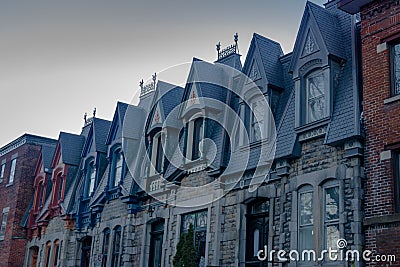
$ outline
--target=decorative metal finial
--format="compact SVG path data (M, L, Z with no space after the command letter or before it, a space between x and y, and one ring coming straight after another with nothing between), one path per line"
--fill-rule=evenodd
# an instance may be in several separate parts
M87 113L85 112L84 117L84 121L86 125L87 122Z
M93 117L97 116L96 115L96 106L93 111Z
M143 78L139 83L141 89L143 89L144 83Z
M219 53L221 45L219 41L216 45L216 49Z
M153 76L152 74L152 78L154 85L156 82L157 75L155 72Z
M234 36L234 40L237 52L238 53L239 53L238 40L238 33L236 32Z

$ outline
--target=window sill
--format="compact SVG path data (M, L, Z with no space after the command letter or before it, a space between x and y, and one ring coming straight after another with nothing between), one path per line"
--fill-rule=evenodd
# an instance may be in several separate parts
M13 183L9 183L4 186L9 187L13 185Z
M400 95L395 95L397 96L394 96L384 100L384 103L385 105L388 104L395 102L400 101Z
M5 237L6 236L0 236L0 241L4 241Z
M263 144L264 144L268 143L268 139L264 139L262 140L261 140L249 143L250 144L241 145L239 146L239 150L243 151L248 150L252 148L259 147Z
M302 133L319 127L324 126L330 122L330 118L328 117L311 123L307 123L295 128L296 133Z

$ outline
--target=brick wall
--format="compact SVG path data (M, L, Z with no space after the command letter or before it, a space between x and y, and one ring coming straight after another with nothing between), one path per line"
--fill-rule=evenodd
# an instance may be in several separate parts
M382 43L400 32L400 8L399 1L383 0L385 1L375 1L361 10L362 23L362 54L363 76L364 121L366 133L365 160L365 170L367 181L365 196L365 214L367 221L380 216L389 216L395 214L394 199L394 184L392 172L392 160L381 161L380 155L388 145L400 142L400 100L384 104L384 100L390 98L390 65L389 58L390 50ZM400 256L400 228L395 225L386 224L384 220L379 223L367 224L365 236L367 249L371 249L377 253L394 253ZM390 266L400 266L399 264Z
M23 266L24 261L25 249L27 242L27 235L26 230L20 225L24 215L34 193L33 182L33 177L34 171L40 152L40 146L28 144L26 144L15 149L2 157L0 160L6 159L6 164L4 177L3 181L0 185L0 212L6 207L11 207L8 216L4 241L0 241L0 266ZM14 181L12 185L8 185L12 156L16 154L18 153L17 163Z

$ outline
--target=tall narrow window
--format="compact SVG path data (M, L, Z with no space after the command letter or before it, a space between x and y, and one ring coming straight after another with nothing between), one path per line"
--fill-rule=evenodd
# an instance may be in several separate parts
M63 194L64 180L62 174L60 174L62 173L58 174L57 179L58 184L57 197L57 198L59 202L62 198Z
M120 149L119 149L114 152L113 165L113 182L114 187L118 186L118 185L122 178L123 161L123 157L121 152Z
M160 132L156 134L155 134L152 140L154 140L153 141L151 145L151 163L152 165L150 169L150 175L153 175L158 173L162 173L163 163L164 157L162 139L162 133Z
M103 239L102 256L102 267L107 267L107 263L109 247L110 237L110 229L106 228L103 233Z
M46 243L45 256L44 267L50 267L51 250L51 243L50 241Z
M331 248L333 249L337 249L337 242L340 238L339 223L339 186L324 188L324 229L325 233L324 234L326 242L324 247L327 249Z
M38 196L37 194L38 203L37 201L38 205L37 208L40 208L42 206L44 190L44 185L43 181L41 181L38 186Z
M255 99L251 104L251 119L250 123L251 129L250 136L251 142L256 142L266 138L266 129L267 125L266 121L267 111L267 104L265 99L264 96Z
M196 160L200 158L201 156L201 150L200 145L201 147L201 141L203 137L203 118L199 118L194 121L193 138L192 160Z
M53 253L53 265L51 266L56 267L57 267L59 263L59 256L60 242L61 241L57 240L54 242Z
M0 232L0 238L4 239L6 228L8 216L10 208L8 207L7 207L3 209L2 216Z
M257 200L248 205L247 213L246 218L247 218L246 223L246 266L251 266L251 262L257 262L258 266L264 266L258 261L257 254L259 250L263 249L264 245L268 245L268 239L269 217L269 208L270 204L268 199L262 199L261 200Z
M13 182L15 177L16 163L17 159L16 158L12 160L11 163L11 168L9 178L9 182L7 183L12 184Z
M163 157L164 155L162 145L162 135L160 134L157 138L157 144L156 161L156 169L157 173L161 173L162 171Z
M312 187L307 187L302 191L300 192L299 197L299 227L298 246L300 251L314 249L313 227L314 223L313 206L313 196Z
M120 258L121 237L121 226L117 226L114 230L114 234L112 252L112 259L111 266L113 267L117 267L119 266Z
M195 244L197 252L199 262L205 259L206 238L207 226L207 211L205 210L206 211L201 211L184 215L183 217L182 224L182 231L186 233L189 229L190 225L192 224L194 228L194 234Z
M392 46L391 51L391 58L392 84L392 96L399 95L400 93L400 44L396 44Z
M164 229L164 221L160 221L153 223L151 226L150 248L149 261L149 267L157 267L161 266L162 250L163 237Z
M93 161L89 164L87 175L87 180L89 184L88 185L88 195L86 196L89 196L94 192L96 179L96 168Z
M326 117L326 109L325 86L325 77L324 72L320 70L310 74L307 78L306 94L307 104L307 122L310 123L322 119Z
M394 198L395 196L395 201L396 212L399 213L400 211L400 151L396 151L394 154L394 161L393 171L394 179L395 191Z
M3 181L5 169L5 163L3 163L0 168L0 183Z

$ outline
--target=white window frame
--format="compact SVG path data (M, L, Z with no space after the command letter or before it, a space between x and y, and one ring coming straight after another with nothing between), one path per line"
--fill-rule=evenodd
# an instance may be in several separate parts
M163 138L163 134L161 130L160 132L156 133L152 139L151 156L150 172L150 176L158 174L158 172L156 168L157 164L157 159L158 151L159 139L161 142L161 144L165 151L164 144L165 144L165 140ZM164 161L164 156L162 156L161 161L161 174L163 171L163 166L162 168Z
M15 159L12 159L11 164L9 178L8 184L10 185L14 183L16 168L17 158L13 158Z
M205 119L206 118L202 117L199 113L191 118L187 124L187 129L186 150L186 157L189 163L190 162L201 160L203 157L203 144L202 140L204 139L205 133ZM200 154L198 159L192 160L193 156L193 147L194 139L195 121L198 119L202 119L202 130L200 133L199 140L199 152Z
M10 207L5 207L7 208L3 208L1 220L0 231L0 240L4 240L7 227L7 223L9 211L10 211Z
M312 123L323 119L327 117L327 106L329 105L327 97L327 89L329 86L326 79L326 75L323 69L318 69L309 73L306 77L306 92L305 97L306 95L306 102L305 100L306 106L306 124ZM323 79L324 85L323 92L322 96L314 98L323 98L324 100L324 106L323 113L320 119L312 120L311 121L310 100L311 98L309 94L310 94L309 90L310 88L311 82L310 84L310 79L313 78L320 76L321 74Z
M0 183L2 183L4 178L5 168L6 163L5 161L3 162L2 163L0 167Z

